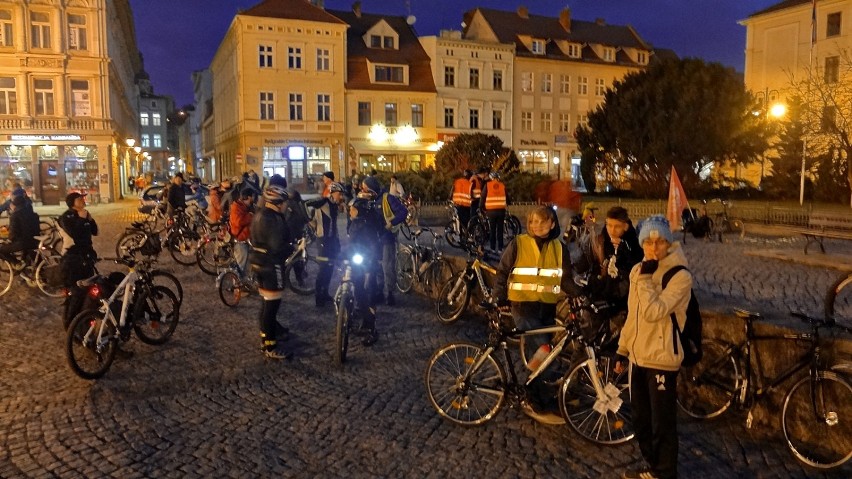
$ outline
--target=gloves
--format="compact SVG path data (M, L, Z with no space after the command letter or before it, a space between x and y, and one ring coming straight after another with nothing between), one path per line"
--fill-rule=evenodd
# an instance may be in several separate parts
M658 260L654 259L655 260L644 260L641 264L640 270L640 274L652 274L657 270L658 266Z

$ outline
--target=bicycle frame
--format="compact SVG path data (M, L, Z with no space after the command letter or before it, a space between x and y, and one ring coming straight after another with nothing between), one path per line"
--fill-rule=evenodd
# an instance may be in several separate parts
M485 283L482 271L486 271L492 275L496 275L497 273L496 269L483 262L477 257L471 262L469 262L466 268L465 273L462 277L466 283L472 283L475 278L485 298L488 302L491 302L491 290ZM458 292L461 283L458 281L451 291L450 296L455 296Z
M101 304L99 311L105 314L105 318L109 320L120 331L126 324L127 316L127 312L135 287L135 283L138 278L135 268L130 268L130 271L107 299L101 299ZM110 307L118 297L120 293L123 295L120 316L117 321ZM103 321L98 330L96 343L99 349L102 342L106 321ZM82 339L86 342L94 331L90 328Z

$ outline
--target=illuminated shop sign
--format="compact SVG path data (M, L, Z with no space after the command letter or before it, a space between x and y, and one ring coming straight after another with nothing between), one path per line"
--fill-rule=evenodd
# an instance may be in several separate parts
M79 141L83 139L80 135L62 134L55 135L9 135L9 139L13 141Z

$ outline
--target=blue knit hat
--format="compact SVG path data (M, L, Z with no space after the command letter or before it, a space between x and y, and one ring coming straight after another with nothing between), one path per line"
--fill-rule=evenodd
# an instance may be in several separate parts
M663 215L653 215L639 223L638 227L639 231L639 240L640 246L647 238L664 238L668 243L673 243L673 237L669 221Z
M362 184L364 185L377 196L381 193L382 190L380 182L376 178L372 176L368 176L363 179Z

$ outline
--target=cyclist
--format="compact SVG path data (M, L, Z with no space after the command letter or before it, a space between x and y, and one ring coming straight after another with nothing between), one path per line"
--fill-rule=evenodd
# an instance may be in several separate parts
M186 207L186 202L185 198L186 190L184 187L184 177L182 172L178 172L173 176L172 183L168 188L166 199L167 203L167 212L170 217L174 215L176 210L184 210Z
M322 174L322 182L323 182L321 194L322 197L325 198L329 197L331 192L330 191L331 184L335 182L335 176L333 171L327 171Z
M0 204L0 216L5 211L10 211L12 200L16 197L20 196L25 198L28 203L32 203L28 196L27 196L26 192L19 182L15 182L12 186L12 190L7 200Z
M488 168L484 167L480 167L477 172L477 174L471 177L470 195L471 201L471 205L470 214L471 216L479 210L483 183L488 174Z
M253 206L255 202L255 193L252 188L246 187L241 191L239 200L232 202L230 206L229 221L229 230L234 239L234 258L240 269L242 276L246 274L250 247L248 241L250 237L250 230L253 218Z
M500 181L498 172L492 172L483 183L481 194L481 199L480 206L485 213L489 221L490 229L489 233L490 247L491 251L502 251L504 247L504 222L506 217L507 199L505 184Z
M210 209L208 215L208 217L211 222L218 223L223 218L222 203L223 196L231 189L231 181L228 177L220 181L220 185L217 187L211 188L209 196L210 198Z
M349 215L351 219L349 230L350 241L346 253L346 257L352 257L355 253L362 255L363 261L361 265L352 265L353 282L355 289L355 299L356 317L361 317L361 326L358 333L364 336L362 343L366 346L374 344L378 338L376 326L376 292L380 292L377 282L377 277L381 272L379 262L382 252L380 241L380 237L386 232L381 212L374 202L368 198L356 198L350 202Z
M471 178L473 174L471 170L465 169L460 177L454 181L450 199L456 207L460 225L462 229L466 228L470 218L471 196Z
M405 192L403 187L396 175L391 175L390 180L389 193L394 196L401 199L405 196Z
M286 335L289 331L280 325L277 319L277 314L281 304L284 286L284 262L292 251L291 234L282 213L288 196L285 189L277 185L270 185L263 191L264 205L254 216L250 230L250 236L253 247L249 258L258 286L258 290L263 299L259 317L261 348L266 358L279 360L291 358L291 354L276 348L279 335Z
M382 246L381 265L384 274L376 278L378 286L376 293L377 298L382 297L382 291L386 290L384 297L387 305L391 306L395 305L396 265L397 239L398 226L404 222L408 213L407 209L400 199L386 192L382 193L381 185L375 176L367 176L362 182L362 192L367 194L376 201L381 208L380 213L384 220L385 227L380 236L380 241Z
M17 262L13 254L20 251L30 251L38 248L38 241L33 238L40 234L39 219L39 215L35 212L25 196L17 195L11 201L8 235L8 241L0 244L0 258L4 259L13 264ZM26 272L21 274L25 279L30 280L26 275L32 273Z
M315 297L315 303L318 308L330 303L333 299L328 290L333 270L333 263L337 258L340 251L340 246L337 222L339 208L343 201L344 187L341 183L333 182L329 187L329 197L308 201L307 205L314 208L314 220L320 253L316 259L320 264L320 270L316 278Z
M64 285L69 292L64 305L63 323L66 329L72 320L80 311L85 300L86 289L77 286L77 281L91 277L95 274L95 263L97 255L93 247L92 236L98 235L98 226L86 208L85 195L74 191L66 196L66 204L69 209L59 217L58 221L60 234L63 240L62 255L60 262Z
M665 290L662 286L663 275L671 268L678 265L687 266L687 261L679 243L674 243L669 221L659 214L648 218L639 224L639 240L643 250L643 261L633 268L630 274L627 321L622 331L618 346L616 372L621 373L629 359L630 393L635 435L647 467L637 471L630 471L624 474L624 478L644 478L649 477L676 478L678 449L676 402L676 382L683 355L683 350L673 324L672 315L677 318L678 326L681 330L686 322L686 310L691 297L692 277L689 271L681 271L673 275Z

